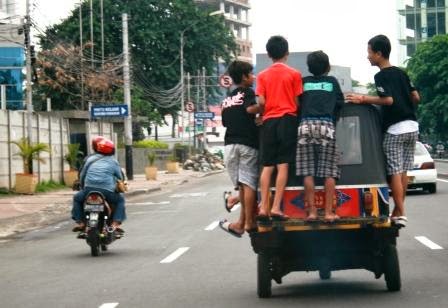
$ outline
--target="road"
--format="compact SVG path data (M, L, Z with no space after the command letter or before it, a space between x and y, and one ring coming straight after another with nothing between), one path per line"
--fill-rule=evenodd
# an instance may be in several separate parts
M269 299L259 299L256 294L256 257L251 248L248 235L239 240L216 228L218 219L228 217L236 219L238 211L227 215L222 206L222 191L231 187L227 175L223 173L202 179L194 184L188 183L177 187L175 191L165 191L128 200L128 220L125 225L126 237L110 246L110 250L100 257L92 258L85 242L77 239L70 231L71 224L67 222L49 228L26 234L21 238L0 243L0 289L1 307L90 307L94 308L133 307L293 307L301 306L332 307L448 307L448 208L446 202L448 195L448 180L438 181L438 194L410 193L407 198L407 214L410 221L408 227L401 231L398 246L402 278L402 292L388 293L383 278L376 280L371 272L363 270L351 270L334 272L330 281L321 281L315 272L308 273L298 272L287 275L282 285L273 284L273 297ZM415 238L424 237L438 245L441 249L432 249Z

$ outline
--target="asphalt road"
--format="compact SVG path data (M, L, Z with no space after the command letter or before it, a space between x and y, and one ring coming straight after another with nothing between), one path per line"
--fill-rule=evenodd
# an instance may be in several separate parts
M248 236L238 239L223 232L217 226L217 221L224 217L237 218L238 211L228 214L223 210L222 191L231 187L227 175L223 173L179 186L175 190L128 199L128 220L125 225L126 237L110 246L110 250L97 258L91 257L89 248L83 240L77 240L70 230L71 224L67 222L42 230L25 234L22 238L0 243L0 307L72 307L76 308L151 307L298 307L448 307L448 208L446 202L448 195L448 180L438 181L438 194L410 193L407 198L407 211L409 226L400 232L398 243L402 280L402 291L394 293L387 292L383 277L377 281L371 272L362 270L335 271L329 281L321 281L316 272L298 272L287 275L281 285L273 284L273 297L269 299L259 299L256 294L256 256L252 250ZM441 249L432 249L415 238L424 237L438 245Z

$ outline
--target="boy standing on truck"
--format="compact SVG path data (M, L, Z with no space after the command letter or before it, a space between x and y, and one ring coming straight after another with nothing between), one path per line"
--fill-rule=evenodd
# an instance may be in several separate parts
M241 211L239 220L235 223L231 223L226 220L220 221L220 227L225 231L239 238L246 231L251 232L255 225L254 216L256 208L256 189L258 181L258 149L259 145L258 128L255 122L255 118L259 110L256 100L255 94L251 87L254 81L253 66L249 63L241 61L234 61L229 65L228 72L236 87L222 103L222 118L223 124L226 128L225 141L225 163L230 177L235 188L239 190L239 198L241 205Z
M318 215L315 204L314 187L314 177L325 178L325 221L331 222L339 218L332 210L335 190L335 179L339 178L340 172L338 167L339 157L336 145L335 134L335 124L338 112L344 103L344 98L339 84L336 78L327 75L330 70L329 57L323 51L314 51L307 56L308 71L314 76L304 77L303 82L304 93L300 96L301 107L300 122L298 131L296 163L296 175L304 177L305 197L309 209L308 220L316 220Z
M370 96L351 94L347 96L347 100L359 104L374 104L381 105L382 110L383 126L384 133L383 148L385 153L387 165L387 172L394 202L394 208L391 214L391 219L396 224L403 227L407 224L407 219L404 215L404 201L408 183L407 172L413 168L414 153L419 129L415 111L416 105L420 100L419 94L411 82L407 74L401 69L390 64L389 57L391 49L391 45L389 39L383 35L378 35L368 40L368 59L372 66L376 66L381 69L374 77L378 96Z
M263 126L261 136L261 161L263 167L260 180L261 194L261 204L259 212L259 218L264 219L270 216L274 219L286 219L281 207L281 202L288 178L288 165L294 162L294 158L297 134L297 121L298 97L302 92L302 78L300 72L290 67L286 63L289 53L287 40L281 36L273 36L267 41L266 48L268 55L273 61L272 65L258 74L256 91L263 118ZM275 185L275 195L272 208L269 212L269 190L272 173L277 167L277 175Z

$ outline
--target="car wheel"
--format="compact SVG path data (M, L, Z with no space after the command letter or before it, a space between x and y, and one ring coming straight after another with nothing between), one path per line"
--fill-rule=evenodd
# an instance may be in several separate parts
M428 184L427 187L428 192L432 194L436 193L437 189L436 183L432 183L434 184Z

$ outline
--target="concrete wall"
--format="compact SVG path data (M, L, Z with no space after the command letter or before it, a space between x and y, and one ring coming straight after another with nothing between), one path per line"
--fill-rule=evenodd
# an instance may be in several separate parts
M137 148L133 148L133 174L144 174L144 168L149 165L148 161L147 156L149 152L154 151L156 154L155 166L160 170L167 170L165 165L167 158L171 156L174 150L166 149L168 150L162 149L155 149ZM125 149L118 149L117 154L117 158L122 168L126 168L125 157Z

